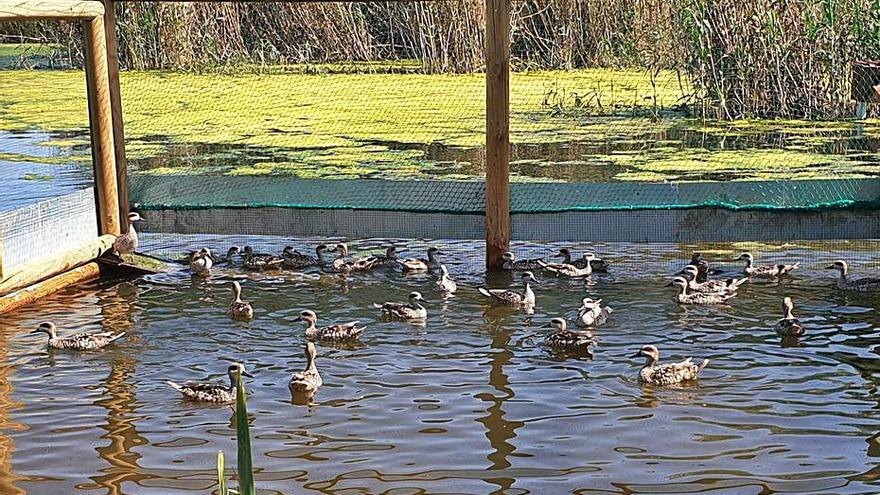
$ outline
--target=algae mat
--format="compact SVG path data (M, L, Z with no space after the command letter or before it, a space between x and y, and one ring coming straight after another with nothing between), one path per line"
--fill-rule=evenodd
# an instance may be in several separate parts
M143 174L278 175L307 178L471 179L482 175L485 81L481 74L432 75L405 73L274 70L233 73L124 72L121 77L128 152L134 171ZM655 75L639 70L590 69L512 74L511 92L512 174L517 181L568 181L572 182L837 178L874 177L880 170L875 150L880 148L880 122L737 121L732 123L699 120L685 116L695 91L673 71ZM87 140L87 114L84 77L80 71L9 70L0 72L0 130L15 132L38 130L55 134L44 145L81 151ZM36 160L25 153L6 153L4 159L23 162ZM88 162L84 153L62 153L73 161Z

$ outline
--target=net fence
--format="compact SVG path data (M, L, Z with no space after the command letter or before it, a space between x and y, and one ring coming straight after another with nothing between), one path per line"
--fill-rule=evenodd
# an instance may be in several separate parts
M880 69L872 60L880 50L880 14L869 1L776 3L677 1L594 2L585 0L515 1L511 5L511 207L515 240L617 240L647 242L762 239L877 238L878 168ZM485 113L483 2L454 0L439 2L339 3L117 2L121 84L131 202L150 220L146 229L181 234L328 235L371 237L452 237L478 239L483 236ZM8 30L7 41L39 52L11 58L14 78L37 92L49 86L64 90L31 100L7 85L3 119L26 121L29 130L57 137L88 128L82 106L68 98L84 84L80 72L65 70L81 62L78 37L65 27L43 25ZM63 155L79 148L56 142Z

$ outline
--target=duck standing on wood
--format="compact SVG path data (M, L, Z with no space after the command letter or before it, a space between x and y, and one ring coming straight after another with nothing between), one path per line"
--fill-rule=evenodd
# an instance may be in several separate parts
M733 261L745 261L746 263L743 272L746 275L753 278L773 278L788 274L799 267L799 263L754 266L754 256L750 253L743 253Z
M134 222L143 220L139 214L135 212L131 212L128 216L129 227L127 232L117 237L114 242L112 248L112 252L118 256L124 254L132 254L137 249L139 242L137 233L134 227Z
M658 385L671 385L696 379L701 371L709 364L709 359L704 359L702 363L698 365L693 363L691 357L685 360L677 363L659 364L659 350L654 345L645 345L640 351L633 356L634 358L641 357L646 357L646 362L643 368L639 372L638 377L640 382Z
M229 366L227 373L230 380L230 386L211 383L189 381L182 385L171 381L165 382L170 386L182 394L184 398L196 401L214 403L231 403L236 400L237 390L237 382L240 376L253 377L245 369L244 365L240 363L234 363Z
M97 350L105 347L126 335L125 332L114 333L114 332L79 333L64 337L58 337L55 324L51 322L43 322L34 330L30 333L44 333L48 335L48 347L54 349L87 351L88 350Z

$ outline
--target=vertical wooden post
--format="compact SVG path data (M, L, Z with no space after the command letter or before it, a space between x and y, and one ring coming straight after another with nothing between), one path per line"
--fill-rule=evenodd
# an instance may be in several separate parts
M509 0L486 0L485 7L486 29L485 63L486 67L486 254L487 269L500 268L503 262L502 254L509 249L510 231L509 162L510 145L509 136L509 68L510 54L509 31Z
M103 15L83 23L86 35L85 52L86 58L85 65L91 133L92 152L97 194L99 233L103 234L120 235L119 199L118 195L110 95L108 77L106 43Z
M127 219L129 211L129 202L127 184L127 161L125 151L124 133L119 75L118 42L116 27L115 4L113 0L103 0L105 10L104 19L108 72L108 78L112 116L112 122L115 154L120 223L122 233L127 232L129 224Z

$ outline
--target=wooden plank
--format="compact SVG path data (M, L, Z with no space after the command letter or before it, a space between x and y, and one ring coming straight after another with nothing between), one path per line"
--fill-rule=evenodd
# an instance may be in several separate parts
M125 150L124 129L119 77L118 40L117 34L115 10L112 0L103 0L105 8L104 20L106 44L108 71L108 80L109 86L116 167L120 225L121 233L127 233L129 226L127 218L129 211L129 202L127 174L127 162Z
M4 314L34 302L53 293L73 285L97 278L100 274L100 268L97 262L91 262L76 268L17 291L0 298L0 314Z
M503 264L502 255L509 249L510 229L509 156L510 149L509 132L509 69L510 55L509 32L509 0L486 0L485 8L486 28L486 156L485 160L486 174L486 258L487 268L498 269Z
M43 0L0 0L0 21L27 21L50 20L90 20L104 15L104 5L99 1Z
M33 261L9 271L0 283L0 295L9 293L64 272L83 264L94 260L102 253L111 248L116 236L105 235L77 247L49 257Z
M83 22L86 38L85 44L87 92L90 122L92 151L98 209L99 234L120 235L119 197L118 193L109 81L103 17L97 17L92 20Z
M243 3L274 3L278 2L285 3L427 3L445 1L447 0L110 0L115 3L124 2L156 2L160 3L165 2L188 3L218 3L222 2Z

